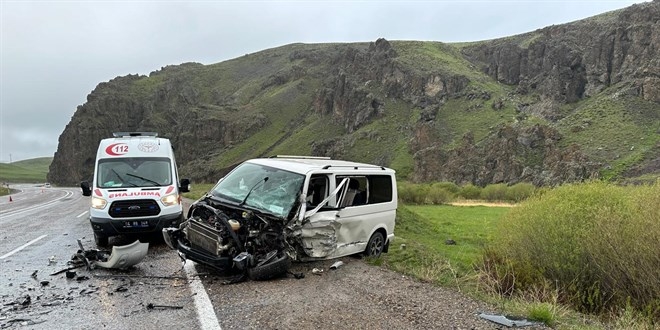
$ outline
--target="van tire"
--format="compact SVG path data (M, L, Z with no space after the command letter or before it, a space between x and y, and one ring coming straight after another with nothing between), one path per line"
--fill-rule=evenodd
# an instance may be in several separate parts
M96 245L100 247L104 247L108 246L108 244L109 238L106 236L100 235L96 233L94 233L94 237Z
M288 271L291 266L291 261L288 255L284 254L280 257L275 259L271 262L264 265L258 265L252 268L247 268L248 275L251 280L267 280L284 275Z
M364 256L378 258L383 251L385 244L385 240L383 234L379 231L375 231L369 240L364 252Z

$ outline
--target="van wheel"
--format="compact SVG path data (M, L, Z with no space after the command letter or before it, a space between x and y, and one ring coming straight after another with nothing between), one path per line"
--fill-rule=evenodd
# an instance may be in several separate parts
M94 233L94 237L96 245L100 247L106 247L108 244L108 239L110 239L106 236L103 236L96 233Z
M267 280L284 275L288 271L291 266L291 261L288 255L284 254L283 256L275 258L271 262L264 264L258 264L254 267L248 269L248 275L250 279L255 280Z
M364 256L374 257L376 258L380 256L383 251L385 243L384 237L382 233L377 230L371 237L368 242L367 246L364 252Z

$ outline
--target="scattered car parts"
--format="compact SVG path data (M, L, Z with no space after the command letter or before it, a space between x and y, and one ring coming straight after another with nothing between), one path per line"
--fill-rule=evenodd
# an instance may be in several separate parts
M537 326L542 324L536 322L532 322L525 319L516 318L511 316L497 315L481 313L480 312L479 317L495 323L509 327L516 327Z
M96 250L98 249L85 250L80 240L77 241L80 248L72 258L71 263L76 265L52 274L53 275L77 268L83 265L89 270L95 269L96 266L104 268L126 269L139 263L144 259L148 251L149 243L142 243L138 240L130 244L121 246L113 246L112 251L109 255L107 251Z

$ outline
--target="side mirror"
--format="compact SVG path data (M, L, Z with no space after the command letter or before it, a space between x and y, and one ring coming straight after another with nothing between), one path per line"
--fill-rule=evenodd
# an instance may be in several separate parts
M92 192L88 182L86 181L82 181L80 184L80 186L82 190L82 195L85 196L91 196L91 194Z
M181 179L180 182L179 187L179 191L180 193L189 192L190 190L190 180L188 179Z

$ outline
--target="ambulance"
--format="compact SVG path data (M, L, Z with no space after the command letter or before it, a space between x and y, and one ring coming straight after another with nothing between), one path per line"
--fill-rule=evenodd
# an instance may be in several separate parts
M184 220L181 193L189 191L190 180L186 179L179 180L173 149L169 140L165 138L159 138L157 133L151 132L113 132L113 137L101 140L98 148L92 184L86 181L81 182L82 195L91 196L90 221L94 234L95 241L98 246L107 246L109 237L120 235L135 235L142 236L152 233L160 233L163 228L178 226Z

